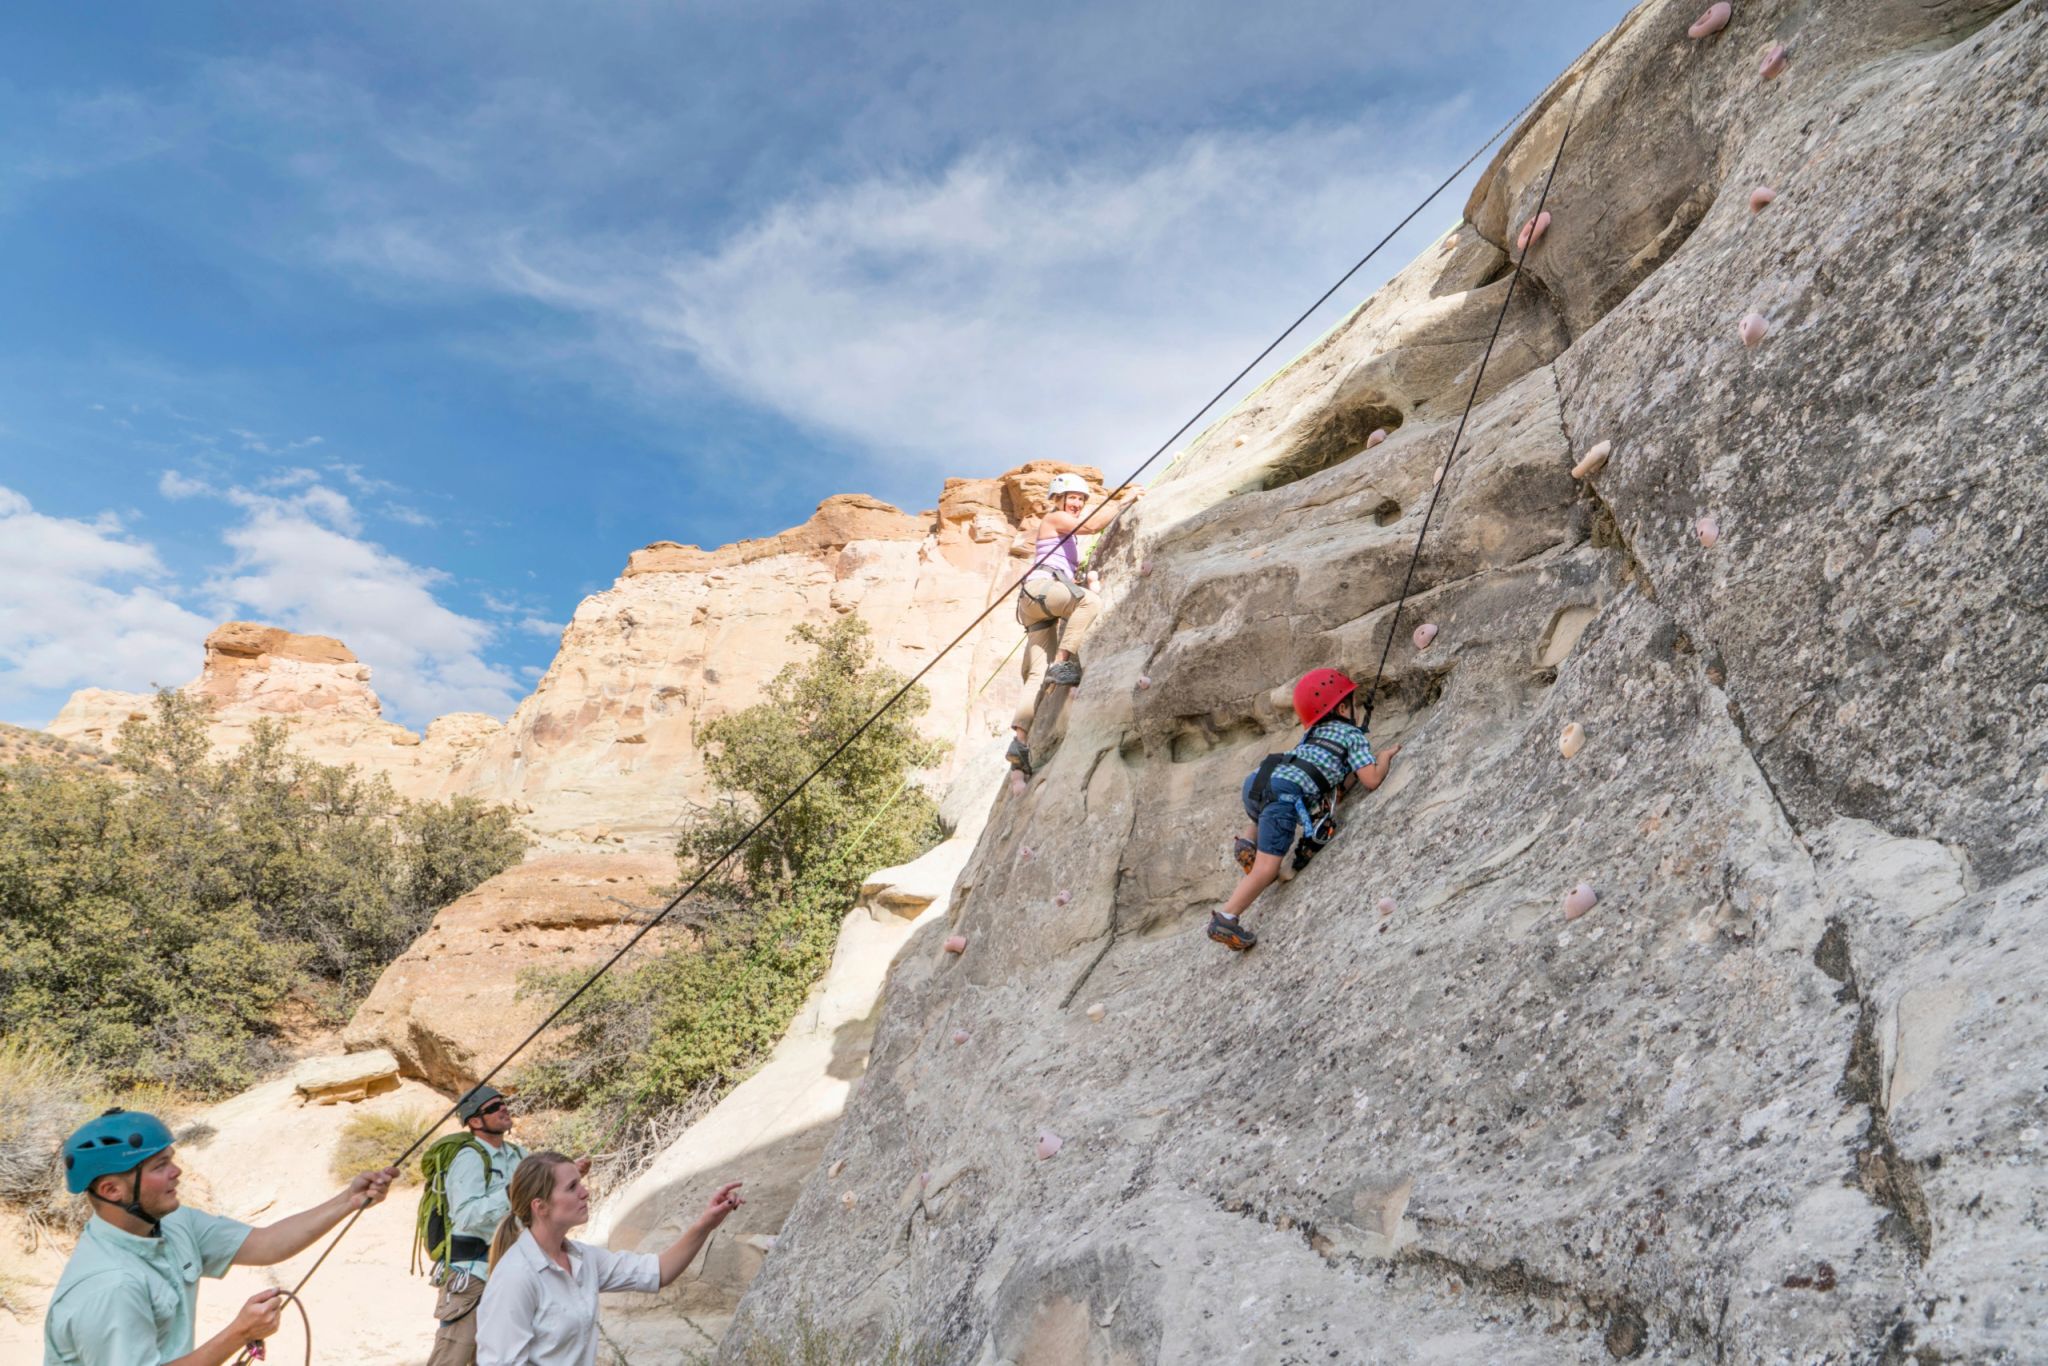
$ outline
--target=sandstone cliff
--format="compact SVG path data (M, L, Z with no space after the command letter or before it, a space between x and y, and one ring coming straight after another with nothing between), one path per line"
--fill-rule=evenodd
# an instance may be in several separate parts
M903 1330L959 1362L1386 1361L2022 1361L2048 1356L2042 911L2048 907L2048 632L2043 623L2043 166L2048 160L2048 10L1999 0L1743 0L1724 32L1688 39L1699 5L1650 0L1558 85L1485 174L1458 229L1188 453L1135 516L1114 594L1055 761L1024 794L1001 796L942 923L917 931L892 974L866 1074L739 1309L727 1357L786 1330L800 1304L855 1334ZM1236 958L1201 935L1235 875L1226 855L1242 774L1290 733L1286 685L1322 663L1371 678L1420 521L1504 286L1505 263L1576 102L1579 113L1536 247L1399 623L1373 733L1406 746L1385 788L1347 810L1339 842L1254 914L1266 942ZM1600 893L1592 913L1567 922L1559 899L1581 881ZM1614 453L1588 481L1569 473L1601 441ZM1767 80L1758 63L1782 43L1790 65ZM1737 323L1754 312L1769 331L1746 347Z

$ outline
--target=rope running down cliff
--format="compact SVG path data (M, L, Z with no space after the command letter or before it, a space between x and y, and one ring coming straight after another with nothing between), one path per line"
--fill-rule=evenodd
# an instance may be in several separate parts
M1051 557L1049 551L986 607L777 802L597 968L475 1084L487 1084L570 1009L592 987L750 841L977 628L1000 605L1008 600L1027 575ZM1117 486L1084 514L1084 520L1120 497L1132 484L1404 230L1482 155L1534 110L1543 97L1541 92L1508 119L1434 189L1234 375ZM360 1208L338 1230L288 1294L294 1301L363 1214ZM452 1104L392 1164L402 1166L457 1112ZM1583 51L1566 70L1585 58L1604 38ZM251 1359L247 1351L236 1359L237 1366ZM306 1361L311 1362L310 1330Z
M1512 275L1452 441L1439 470L1393 612L1371 687L1367 692L1365 715L1369 718L1398 629L1401 612L1410 591L1423 545L1438 502L1450 481L1450 475L1483 382L1484 376L1519 284L1528 253L1536 246L1539 233L1531 231L1527 240L1519 246ZM1536 206L1526 222L1539 224L1566 146L1576 123L1583 96L1598 58L1590 60L1575 86L1571 112L1567 119ZM1605 44L1605 37L1594 48Z

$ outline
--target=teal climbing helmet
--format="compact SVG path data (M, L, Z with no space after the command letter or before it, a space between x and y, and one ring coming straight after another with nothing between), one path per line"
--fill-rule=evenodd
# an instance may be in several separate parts
M175 1141L171 1130L154 1115L114 1108L81 1126L61 1145L67 1188L73 1194L85 1193L96 1178L129 1172L151 1157L172 1147Z

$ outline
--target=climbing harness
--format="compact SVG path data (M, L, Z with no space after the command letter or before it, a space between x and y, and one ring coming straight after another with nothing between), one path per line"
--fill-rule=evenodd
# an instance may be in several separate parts
M662 910L655 914L594 970L486 1073L479 1080L478 1085L488 1084L522 1052L556 1023L650 933L703 887L731 858L748 845L757 834L771 823L822 774L931 673L941 661L963 643L980 627L1002 598L994 595L990 602L929 660L886 699L720 854L705 864L695 877L675 894ZM1540 92L1503 124L1421 201L1247 363L1227 381L1115 488L1107 492L1095 506L1084 511L1083 521L1121 497L1143 473L1174 447L1176 443L1250 374L1403 231L1489 148L1526 116L1543 97ZM300 1294L360 1219L368 1205L357 1209L334 1234L288 1294L298 1304ZM425 1144L437 1129L457 1112L453 1105L428 1126L396 1160L393 1165L402 1165ZM1043 568L1051 557L1050 553L1039 556L1018 580L1018 588L1030 574ZM252 1343L236 1361L243 1363L261 1358L261 1343ZM309 1366L311 1359L311 1331L308 1319L306 1357ZM1248 947L1256 938L1247 930L1242 930L1243 947ZM1499 326L1497 322L1494 335L1497 340ZM1516 279L1521 268L1518 259ZM1476 399L1477 380L1473 392ZM301 1305L301 1317L306 1317ZM1468 401L1467 418L1471 406Z

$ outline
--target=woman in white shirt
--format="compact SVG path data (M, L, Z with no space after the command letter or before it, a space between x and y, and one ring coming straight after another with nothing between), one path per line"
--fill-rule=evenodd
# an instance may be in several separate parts
M538 1152L523 1159L507 1188L511 1212L501 1221L492 1241L485 1291L477 1309L477 1366L595 1366L599 1295L603 1291L655 1291L671 1283L698 1254L711 1232L742 1203L737 1180L718 1189L707 1208L676 1242L659 1254L615 1251L567 1239L567 1232L588 1220L589 1196L576 1162L558 1152Z

